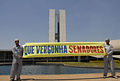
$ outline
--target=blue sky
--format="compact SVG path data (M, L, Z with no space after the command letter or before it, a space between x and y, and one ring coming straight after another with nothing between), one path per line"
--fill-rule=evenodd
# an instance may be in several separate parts
M59 9L64 9L66 10L66 14L67 36L67 41L70 42L84 42L104 41L106 37L108 37L113 40L120 39L120 0L0 0L0 49L11 49L11 48L14 44L14 39L16 38L20 39L20 43L23 44L26 42L48 42L48 10L51 9L56 9L56 11L57 13Z

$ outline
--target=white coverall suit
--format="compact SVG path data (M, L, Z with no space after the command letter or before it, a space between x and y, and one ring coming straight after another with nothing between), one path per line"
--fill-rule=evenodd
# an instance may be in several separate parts
M112 45L109 45L105 44L105 50L108 55L109 56L104 56L104 76L107 76L108 70L108 63L110 65L110 69L111 69L112 76L115 76L114 65L114 61L112 56L113 52L113 50L114 50Z
M10 74L10 78L13 79L15 78L15 74L18 80L20 77L21 72L22 68L22 59L20 58L23 54L23 47L19 45L19 46L12 47L14 48L12 49L13 55L13 60Z

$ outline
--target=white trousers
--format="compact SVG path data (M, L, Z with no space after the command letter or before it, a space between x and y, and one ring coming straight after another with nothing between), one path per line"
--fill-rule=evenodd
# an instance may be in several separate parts
M15 78L15 74L17 79L21 77L20 76L22 68L22 62L16 63L17 62L13 62L12 65L10 74L10 78L14 79Z
M108 63L110 65L110 69L113 77L114 76L115 76L114 63L113 57L111 56L104 56L104 76L107 76L108 70Z

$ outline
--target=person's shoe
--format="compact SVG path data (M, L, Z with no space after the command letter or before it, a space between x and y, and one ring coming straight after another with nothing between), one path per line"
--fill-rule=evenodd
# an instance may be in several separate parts
M118 79L118 77L116 76L112 76L113 78Z
M103 76L104 79L108 77L107 76Z
M21 79L19 78L17 78L17 81L21 81Z
M10 79L10 81L14 81L14 79Z

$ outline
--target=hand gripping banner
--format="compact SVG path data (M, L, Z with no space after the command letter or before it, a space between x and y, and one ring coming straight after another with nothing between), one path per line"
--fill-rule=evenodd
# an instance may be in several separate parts
M105 54L104 42L53 42L55 43L51 42L47 42L49 43L25 43L23 56L24 58L28 58L43 57L55 57L70 56L89 56L100 55L104 56Z

